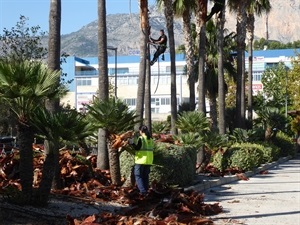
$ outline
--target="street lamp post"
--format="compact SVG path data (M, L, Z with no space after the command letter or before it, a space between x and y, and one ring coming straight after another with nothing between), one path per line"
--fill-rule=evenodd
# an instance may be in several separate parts
M288 73L289 67L285 66L285 75L286 81L285 79L286 84L285 97L285 115L287 119L288 111Z
M115 51L115 78L114 76L115 80L115 96L117 99L117 49L118 49L117 47L107 46L108 51L109 50L111 50Z

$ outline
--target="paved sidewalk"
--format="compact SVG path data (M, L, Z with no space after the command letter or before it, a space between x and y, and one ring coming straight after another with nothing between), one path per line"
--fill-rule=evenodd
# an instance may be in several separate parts
M218 202L223 208L224 212L215 216L210 217L214 220L215 225L234 225L238 224L249 225L300 225L300 153L294 159L285 158L273 163L264 165L255 172L248 173L249 181L239 180L235 177L227 177L217 180L207 181L199 185L194 186L194 189L202 190L205 194L205 203L213 203ZM265 171L267 168L268 173L264 174L258 172ZM208 186L212 187L206 188Z

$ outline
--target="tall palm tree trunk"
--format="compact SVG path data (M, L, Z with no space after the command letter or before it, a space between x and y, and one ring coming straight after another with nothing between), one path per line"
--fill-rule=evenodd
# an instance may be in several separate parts
M198 0L198 6L197 6L199 10L198 13L202 13L197 17L199 18L197 22L198 25L200 29L199 40L199 63L198 70L199 68L198 75L198 111L199 111L205 114L206 113L205 92L205 78L204 74L205 68L205 63L206 47L205 49L206 41L206 25L205 20L206 22L207 8L207 0Z
M152 127L151 110L151 77L150 60L150 48L148 45L147 49L147 53L146 68L146 76L145 99L145 123L151 134L152 132Z
M211 94L213 93L209 94L209 99L210 111L209 113L211 118L212 124L212 131L217 131L218 129L218 118L217 101L217 97L215 93Z
M106 17L106 0L98 0L98 54L99 76L99 81L98 85L99 89L99 100L107 100L109 96L109 90L108 69L107 65L108 61L107 56L107 40ZM98 134L98 144L97 165L98 169L108 169L109 165L107 145L106 138L107 140L107 133L105 129L99 129Z
M218 96L218 117L219 115L218 123L219 133L221 134L225 134L226 130L225 113L225 91L224 70L224 59L223 55L224 55L223 51L224 43L224 33L225 13L225 6L222 13L222 17L217 20L217 29L218 35L217 33L218 39L217 43L218 45Z
M48 66L51 70L56 71L60 70L60 62L61 40L61 0L51 0L50 3L49 26L49 30L48 53ZM52 99L46 101L46 107L51 113L56 112L59 108L59 99ZM53 188L60 188L59 182L60 180L60 172L59 168L55 168L51 171L46 169L43 175L47 172L58 171L55 175L55 178L53 184ZM45 153L46 161L56 160L51 157L47 159L50 155L49 148L46 148L44 152ZM51 185L53 178L51 174L45 174L45 177L52 177L49 185ZM54 165L58 166L58 162L53 161L48 163ZM60 80L57 80L57 85L59 85ZM58 148L54 150L58 151Z
M60 70L60 62L61 40L61 0L51 0L50 3L49 24L49 30L48 51L48 67L54 71L56 71ZM49 111L53 112L58 110L59 106L59 99L54 99L46 102L46 106ZM59 86L59 79L57 82Z
M117 186L121 185L121 178L120 167L119 154L118 149L114 149L110 147L109 148L109 165L110 169L111 179L113 185L117 185Z
M18 130L19 148L21 149L20 154L20 180L22 188L22 193L27 203L30 203L32 196L33 174L33 154L32 145L34 137L34 134L33 129L30 125L26 124L23 123L19 121L18 124Z
M49 199L50 192L51 190L51 186L53 179L57 173L58 170L59 174L60 174L59 164L59 160L58 143L55 143L52 141L45 140L44 144L44 148L47 153L43 167L42 179L41 180L39 187L37 198L39 200L39 204L42 205L46 205ZM58 182L56 181L54 186L58 185Z
M137 120L141 122L136 124L135 129L138 130L139 126L143 124L144 106L145 91L146 71L147 49L147 44L149 40L149 30L148 9L148 0L140 0L140 23L141 27L140 40L140 55L139 76L138 82L137 99L136 108Z
M245 50L246 28L246 4L243 2L241 2L238 7L237 20L237 81L236 102L236 106L237 114L236 119L237 119L236 123L236 127L243 128L245 128Z
M254 29L254 15L252 14L248 16L247 30L248 44L248 120L250 124L250 125L252 129L253 111L253 90L252 86L253 76L253 49Z
M172 134L177 134L176 124L177 116L177 101L176 80L176 58L175 60L176 54L175 49L174 28L174 14L172 4L172 0L164 0L164 12L166 20L169 42L170 59L171 63L171 130Z
M195 110L195 104L196 100L195 93L195 67L194 60L193 41L191 27L191 17L190 12L188 7L187 10L184 11L183 16L183 25L185 44L186 65L187 67L187 76L189 80L189 98L190 110L193 111Z

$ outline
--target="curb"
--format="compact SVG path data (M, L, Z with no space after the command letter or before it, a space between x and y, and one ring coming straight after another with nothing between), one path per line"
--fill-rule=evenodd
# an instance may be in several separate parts
M194 190L192 191L200 192L213 187L220 186L224 184L227 184L235 181L240 180L236 175L227 175L223 177L211 178L213 177L202 176L200 175L201 182L198 177L198 180L200 183L184 188L184 191L189 191ZM293 158L294 157L288 156L287 157L283 157L278 160L274 162L263 164L259 167L255 169L252 171L245 172L246 177L250 177L255 175L261 172L262 171L272 168Z

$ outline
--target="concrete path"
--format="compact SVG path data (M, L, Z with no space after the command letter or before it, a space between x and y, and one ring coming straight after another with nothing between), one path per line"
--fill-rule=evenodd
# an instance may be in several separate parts
M205 203L213 203L218 202L223 208L224 212L218 215L210 217L214 220L215 225L234 225L238 224L249 225L300 225L300 153L294 158L281 163L274 163L271 168L268 168L268 174L263 174L257 173L250 177L248 181L240 180L214 187L204 190L205 196Z

